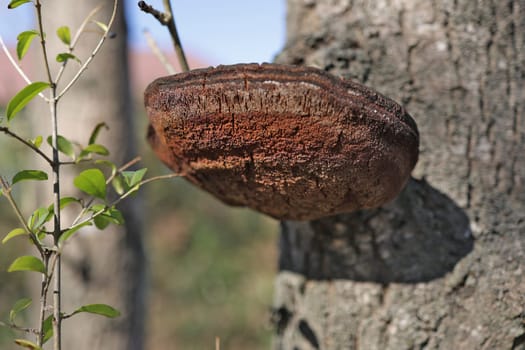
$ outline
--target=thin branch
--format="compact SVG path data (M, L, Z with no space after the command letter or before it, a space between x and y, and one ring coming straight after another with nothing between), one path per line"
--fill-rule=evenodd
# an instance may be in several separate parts
M27 76L23 70L18 64L14 58L9 51L3 40L2 36L0 34L0 46L2 46L2 48L7 57L15 69L24 80L27 84L31 84L32 82ZM49 100L44 96L44 94L43 93L39 93L38 95L43 99L47 101Z
M173 42L174 48L176 53L182 70L186 72L190 70L179 36L177 30L170 1L168 0L163 0L165 12L162 12L156 9L152 6L148 4L144 1L139 1L138 5L141 10L154 16L159 22L161 24L168 27L169 32Z
M168 24L168 29L172 38L175 50L180 62L182 70L187 73L190 69L179 37L176 26L172 8L170 0L163 0L165 10L169 15L170 20Z
M116 17L117 13L118 0L115 0L113 4L113 10L109 21L107 25L107 29L99 41L97 45L75 75L67 85L56 97L56 99L60 99L74 84L79 78L94 58L103 45L103 44L108 37L110 33L110 29L113 24Z
M51 165L52 165L52 161L47 155L34 145L16 134L8 129L7 127L0 127L0 131L14 138L41 156L45 161Z
M79 40L81 35L84 31L85 28L91 19L99 12L102 7L102 4L100 4L91 11L86 17L76 32L74 37L70 44L69 48L68 53L72 54ZM65 60L59 70L55 79L55 83L58 84L69 60Z
M174 174L161 175L153 177L142 181L137 184L137 185L130 189L114 201L108 205L101 209L95 212L87 218L74 224L74 226L82 225L93 220L97 217L103 213L109 208L113 207L120 203L123 200L132 194L136 192L137 188L139 188L144 185L153 181L164 179L172 178L181 176L181 174L172 173Z
M171 74L175 74L175 70L166 57L160 49L155 41L149 32L145 29L143 33L146 39L147 43L151 50L154 54L159 60L165 68L168 73Z

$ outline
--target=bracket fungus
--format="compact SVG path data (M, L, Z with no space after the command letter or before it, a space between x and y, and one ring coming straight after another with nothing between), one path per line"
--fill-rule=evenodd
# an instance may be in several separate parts
M188 180L228 204L249 207L278 219L311 220L339 213L380 206L393 199L404 187L418 159L419 136L416 124L403 107L375 91L352 81L339 78L315 68L272 64L240 64L196 70L157 79L149 85L145 92L145 105L150 122L148 140L156 154L168 167L184 176Z

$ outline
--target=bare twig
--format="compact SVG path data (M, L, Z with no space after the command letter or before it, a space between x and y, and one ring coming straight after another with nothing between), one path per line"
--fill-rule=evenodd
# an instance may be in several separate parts
M87 68L93 59L101 48L103 44L108 37L110 33L110 29L116 17L117 12L118 0L115 0L112 13L109 21L107 25L107 29L101 38L98 43L84 63L80 68L75 76L71 80L67 85L56 97L56 99L60 99L73 85Z
M163 0L164 7L165 11L163 12L156 9L152 6L148 4L144 1L139 1L138 5L141 10L145 12L153 15L162 25L167 26L171 37L173 42L174 48L176 53L182 70L186 72L190 70L179 36L177 30L174 18L171 4L169 0Z
M15 133L11 131L6 127L0 127L0 131L14 138L40 155L48 164L52 165L52 161L47 155L34 145L21 137Z
M166 57L160 49L151 35L147 29L146 31L145 29L143 33L146 39L147 43L151 50L163 65L168 73L171 74L175 74L175 70L171 64L169 62Z
M27 84L31 84L32 82L27 76L23 70L18 64L14 58L9 51L3 40L1 34L0 37L0 46L2 46L2 48L7 57L15 69L24 80ZM44 96L44 94L43 93L39 93L38 95L43 99L47 101L49 100Z

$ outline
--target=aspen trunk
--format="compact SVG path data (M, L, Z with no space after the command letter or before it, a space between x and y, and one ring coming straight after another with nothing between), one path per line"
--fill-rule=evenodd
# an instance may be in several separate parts
M421 141L419 162L407 187L397 199L379 209L337 216L310 222L282 221L279 267L274 304L277 332L274 349L396 349L525 349L525 109L525 1L453 0L438 1L414 0L383 1L353 0L288 0L288 24L287 45L276 60L281 63L313 65L361 82L402 103L418 123Z

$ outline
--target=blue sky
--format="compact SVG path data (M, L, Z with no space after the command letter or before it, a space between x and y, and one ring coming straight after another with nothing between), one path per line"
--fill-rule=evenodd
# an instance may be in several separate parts
M202 57L206 57L213 64L231 64L241 62L266 62L271 61L276 53L282 48L285 38L285 0L266 0L262 1L248 0L172 0L177 24L180 35L186 50L191 51ZM121 0L126 2L131 44L136 47L146 47L142 32L146 28L152 33L161 46L170 49L170 40L166 29L160 26L153 17L141 12L136 5L137 1L133 0ZM16 34L24 30L33 29L33 8L29 3L13 10L7 10L8 0L0 0L0 35L11 44L15 42ZM162 8L162 0L149 0L148 3L158 8Z

